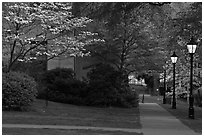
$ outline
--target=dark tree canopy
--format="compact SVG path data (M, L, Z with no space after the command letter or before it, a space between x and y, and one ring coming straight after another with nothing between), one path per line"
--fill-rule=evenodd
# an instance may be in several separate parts
M145 71L151 70L162 71L165 63L169 58L173 50L177 50L181 55L183 54L182 49L186 48L185 46L181 46L180 42L186 43L191 35L195 35L200 40L201 32L201 11L202 3L182 3L160 2L150 2L146 3L140 2L109 2L93 3L89 2L87 3L73 3L73 7L74 13L78 16L87 16L93 19L95 23L91 28L98 32L102 39L104 39L105 43L101 45L96 45L94 49L92 49L92 55L100 57L102 60L121 66L117 68L125 68L126 71Z

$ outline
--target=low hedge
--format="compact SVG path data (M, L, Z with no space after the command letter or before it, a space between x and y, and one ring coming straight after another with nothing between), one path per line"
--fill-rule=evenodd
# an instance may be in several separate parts
M87 82L77 80L74 76L74 72L70 69L59 69L59 68L52 70L47 71L46 73L42 75L41 85L39 95L38 93L38 98L43 99L47 99L51 101L80 105L96 106L103 107L111 106L124 107L133 107L138 106L139 97L136 92L132 91L128 84L123 84L123 76L117 71L112 67L108 65L100 64L101 65L94 66L88 74Z
M76 79L74 73L72 69L62 68L55 68L57 69L49 70L42 75L39 90L38 98L43 99L48 99L48 100L57 102L73 104L82 105L84 104L84 96L86 95L87 85L85 82L80 81Z

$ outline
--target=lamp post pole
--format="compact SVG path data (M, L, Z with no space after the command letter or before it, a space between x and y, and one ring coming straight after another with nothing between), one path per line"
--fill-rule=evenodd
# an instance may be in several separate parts
M166 92L166 70L164 70L164 86L163 99L163 104L166 104L166 94L165 96Z
M176 109L176 104L175 91L175 63L173 63L173 96L172 109Z
M194 107L193 106L194 100L192 90L193 92L193 53L190 53L191 62L190 60L191 63L189 64L191 64L190 75L190 88L189 103L189 118L194 119Z
M171 57L171 58L173 65L173 98L172 105L172 109L176 109L176 103L175 90L175 65L177 61L178 56L175 54L175 51Z
M196 50L197 44L192 36L191 39L189 43L187 43L187 47L190 55L190 66L191 64L190 73L190 88L189 103L189 118L194 119L194 105L193 107L194 102L193 93L192 94L193 90L193 54L194 54Z

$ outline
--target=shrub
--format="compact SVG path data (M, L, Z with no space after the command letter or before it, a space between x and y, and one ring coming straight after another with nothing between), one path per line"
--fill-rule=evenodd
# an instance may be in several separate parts
M99 106L103 107L110 106L127 107L138 106L138 96L136 92L132 91L126 84L122 84L123 79L122 74L117 71L112 67L108 65L101 64L94 67L88 74L88 83L81 81L75 79L73 70L67 69L56 69L47 71L46 73L42 75L42 84L45 86L40 89L43 89L38 96L39 98L46 99L57 102L73 104L80 105Z
M73 70L72 69L62 68L58 68L50 70L46 71L44 74L43 73L41 78L43 83L44 84L48 84L48 87L51 83L51 85L54 84L55 84L55 80L57 79L61 79L65 80L74 79L74 75L75 75Z
M202 88L200 87L201 88L197 88L197 89L193 91L194 100L194 104L197 106L202 107Z
M10 72L8 73L3 73L2 82L2 104L3 110L23 110L28 108L28 106L30 106L34 100L37 94L37 85L33 78L23 73L15 72Z
M41 83L42 83L40 93L38 94L38 98L45 99L47 98L48 100L57 102L74 104L81 105L85 104L84 103L83 98L86 94L86 89L87 85L86 83L75 79L73 70L72 69L62 68L58 68L56 69L50 70L43 74L42 76Z
M39 91L38 95L37 97L41 99L46 99L47 95L48 97L48 89L49 91L49 92L54 91L54 92L62 89L66 87L63 86L66 86L66 81L74 78L74 72L70 69L61 68L57 68L55 69L49 70L43 73L40 78L39 83L38 91Z
M132 91L128 85L129 84L123 84L124 75L121 73L117 71L112 67L110 65L100 64L96 66L88 73L89 85L87 99L87 101L86 101L88 105L101 106L111 106L128 107L137 106L138 104L138 95L136 92Z

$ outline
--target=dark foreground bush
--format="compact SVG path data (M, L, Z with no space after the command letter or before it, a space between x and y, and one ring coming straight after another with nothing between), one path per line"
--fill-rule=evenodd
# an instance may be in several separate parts
M72 69L60 68L55 68L57 69L50 70L43 74L42 77L41 82L40 91L38 95L38 98L44 99L48 99L48 100L57 102L74 104L81 105L85 104L84 101L84 100L86 93L87 85L86 83L75 79L73 70Z
M129 107L138 106L138 95L136 92L132 91L128 84L124 84L123 82L124 78L122 74L114 69L114 68L108 65L102 64L96 66L88 73L89 85L87 100L88 101L86 101L88 105L101 106L112 106L125 107Z
M2 82L2 106L3 110L24 110L28 108L32 103L37 95L37 85L33 78L23 73L15 72L10 72L8 73L3 73Z
M193 95L194 97L194 104L197 106L202 107L202 88L201 87L195 90L194 91Z
M80 105L98 106L103 107L111 106L126 107L138 106L138 94L130 89L128 85L122 84L123 79L122 74L114 70L111 66L102 64L94 67L88 74L88 83L83 82L75 79L74 72L70 69L56 69L47 71L46 73L42 75L42 79L41 84L42 82L41 90L37 98L46 99L52 101Z

